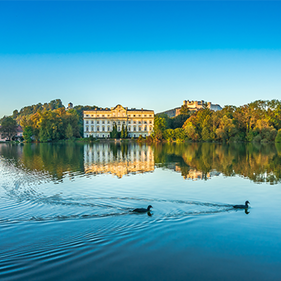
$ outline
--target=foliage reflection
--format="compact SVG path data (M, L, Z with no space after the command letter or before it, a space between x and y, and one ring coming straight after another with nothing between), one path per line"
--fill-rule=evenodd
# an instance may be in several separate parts
M125 175L148 172L153 172L155 166L170 169L180 173L186 179L201 179L206 180L214 176L221 174L225 176L233 176L238 175L249 179L257 183L266 182L273 184L281 182L281 144L272 145L255 143L245 144L234 143L230 144L199 143L171 144L160 144L153 146L131 142L133 143L109 143L79 144L74 143L64 144L28 144L22 145L0 144L0 156L19 168L32 171L40 171L47 172L56 181L61 180L67 175L73 177L78 174L91 175L110 173L120 178Z

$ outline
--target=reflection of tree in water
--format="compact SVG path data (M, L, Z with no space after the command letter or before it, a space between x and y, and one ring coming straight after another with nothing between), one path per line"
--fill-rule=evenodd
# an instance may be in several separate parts
M8 159L14 159L16 166L22 168L29 170L36 171L45 171L49 173L55 180L59 180L63 178L64 173L69 172L71 176L71 174L77 172L84 172L83 158L84 152L84 145L79 145L71 143L69 144L55 144L48 143L44 144L36 144L14 145L4 145L0 147L0 151L1 155Z
M86 150L84 144L77 144L73 143L65 144L26 144L22 145L6 144L0 144L0 155L10 161L14 165L21 169L47 172L56 180L61 180L66 172L71 176L75 172L85 173L84 167L85 163L84 158L90 148L94 151L100 150L105 153L112 153L113 159L108 162L113 161L117 163L127 161L131 161L135 157L140 157L138 164L148 165L150 171L154 171L154 161L158 167L166 167L180 172L184 178L201 179L209 179L213 174L222 173L226 176L231 176L238 175L250 179L255 182L268 182L272 184L281 182L281 145L253 143L245 144L234 143L230 144L199 143L177 144L158 144L150 148L151 153L149 157L147 154L147 145L130 142L128 143L92 144L86 145ZM152 163L149 159L155 157Z
M210 177L212 172L215 171L220 172L227 176L239 175L250 179L256 182L268 182L272 184L281 182L281 145L266 144L266 145L253 143L247 144L234 143L230 144L195 143L191 143L187 144L162 144L155 146L154 150L155 158L155 163L161 163L157 166L164 166L172 168L170 163L175 163L174 169L180 171L184 178L196 178L206 179ZM197 177L195 172L195 171L197 171Z

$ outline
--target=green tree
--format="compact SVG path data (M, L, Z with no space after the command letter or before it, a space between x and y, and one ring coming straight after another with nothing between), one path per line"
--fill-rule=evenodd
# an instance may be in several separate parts
M65 135L67 139L71 139L73 136L73 130L71 125L70 122L67 126L66 130Z
M164 131L166 128L166 122L164 118L162 117L160 117L156 116L154 120L154 127L153 136L155 140L161 140L163 139L163 135Z
M30 142L32 142L33 131L32 126L26 126L25 128L24 126L23 133L23 137L25 141L29 143Z
M276 143L281 143L281 129L279 129L276 137L275 140Z
M197 140L198 138L198 133L197 135L196 130L193 124L191 123L193 122L187 122L189 123L185 123L184 127L185 133L188 139L193 140Z
M166 129L163 134L163 137L168 141L172 141L174 137L174 130L172 129Z
M114 138L118 138L119 134L119 132L117 130L117 125L114 123L112 131L110 133L110 137L116 139Z
M182 105L180 111L180 115L189 115L190 117L190 111L188 107L186 106L188 105Z
M174 130L174 134L177 141L184 141L185 137L185 132L183 128L177 128Z
M0 135L1 133L2 138L8 138L8 140L10 140L17 135L17 122L11 117L4 117L2 121L0 131Z

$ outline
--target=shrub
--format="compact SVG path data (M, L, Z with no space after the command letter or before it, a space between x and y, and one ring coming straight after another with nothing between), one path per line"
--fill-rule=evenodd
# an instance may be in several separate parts
M279 129L275 139L276 144L277 143L281 143L281 129Z

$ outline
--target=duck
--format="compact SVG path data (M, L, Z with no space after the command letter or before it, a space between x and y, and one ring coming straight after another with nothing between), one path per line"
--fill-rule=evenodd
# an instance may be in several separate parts
M246 200L245 205L234 205L233 208L242 209L246 209L250 206L247 205L251 203L248 201L247 202Z
M150 212L150 209L153 208L150 204L147 208L148 209L144 208L137 208L132 211L134 212L142 213L149 212Z

